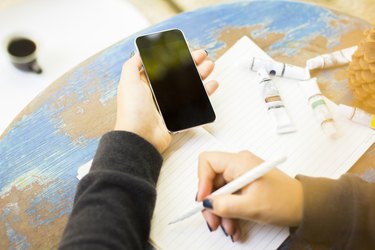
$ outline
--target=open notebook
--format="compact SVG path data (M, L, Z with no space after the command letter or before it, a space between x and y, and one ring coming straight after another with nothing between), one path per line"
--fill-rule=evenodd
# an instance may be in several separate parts
M199 214L179 223L172 225L167 224L193 206L197 190L197 166L199 153L203 151L214 150L237 151L247 149L264 159L283 154L288 157L287 161L279 167L291 176L299 174L337 178L348 170L372 144L375 140L375 132L370 129L355 124L337 115L337 106L328 100L327 101L339 128L340 137L334 140L327 137L318 125L297 81L283 78L274 78L288 111L297 127L297 132L289 134L277 135L271 118L267 113L265 106L257 88L256 73L245 69L237 63L241 57L251 57L268 58L270 57L248 38L244 36L216 62L216 67L210 78L219 80L220 86L211 99L217 118L215 122L203 128L197 128L174 136L173 140L168 150L163 154L164 162L158 182L156 207L153 215L150 239L156 248L169 249L275 249L288 237L288 229L284 228L245 222L241 224L243 233L241 242L232 243L229 237L225 237L222 231L209 232L203 217ZM87 172L91 165L91 161L79 168L78 177L82 178Z
M370 129L356 125L337 115L337 105L327 101L339 128L340 137L334 140L327 137L319 127L297 81L288 79L276 78L275 80L285 104L298 130L294 133L281 135L276 134L271 117L267 114L265 106L257 88L256 74L241 67L237 62L242 57L251 57L270 58L247 37L243 37L216 62L216 66L211 78L219 80L220 86L211 99L218 119L212 124L203 128L198 128L175 136L171 145L164 155L165 162L162 168L157 187L157 199L153 219L150 239L156 248L165 249L275 249L288 237L288 229L279 227L258 224L247 222L242 223L243 234L241 242L232 243L229 237L225 237L222 231L209 232L203 217L199 214L179 223L172 225L167 224L193 206L197 190L197 159L200 152L208 150L224 150L235 151L247 149L266 159L270 158L274 155L284 154L289 158L280 168L291 176L298 174L336 178L346 172L372 144L375 140L375 133Z

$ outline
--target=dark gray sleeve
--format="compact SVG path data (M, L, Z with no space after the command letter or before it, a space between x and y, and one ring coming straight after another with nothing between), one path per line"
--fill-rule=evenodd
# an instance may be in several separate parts
M304 206L303 217L300 226L294 232L294 236L314 245L326 246L330 249L375 249L375 184L367 182L354 175L347 174L342 176L339 180L335 180L324 178L314 178L303 176L297 176L303 185L304 193Z
M150 223L156 199L156 184L162 163L162 158L156 149L149 143L142 138L134 134L122 131L113 131L104 135L101 139L90 172L79 182L72 211L58 249L144 249L147 243L150 230Z

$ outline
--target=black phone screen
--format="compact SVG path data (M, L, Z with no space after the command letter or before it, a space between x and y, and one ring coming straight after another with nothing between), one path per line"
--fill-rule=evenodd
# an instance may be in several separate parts
M208 97L203 84L184 37L181 31L175 29L162 32L141 36L136 39L136 43L142 60L145 71L150 82L153 93L164 121L169 131L174 132L181 130L215 121L215 114Z

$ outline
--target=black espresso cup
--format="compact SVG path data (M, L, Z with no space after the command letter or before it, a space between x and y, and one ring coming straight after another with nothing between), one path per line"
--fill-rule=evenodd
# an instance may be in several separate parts
M37 48L36 43L29 39L24 37L14 37L9 40L7 44L7 51L10 58L12 64L17 68L21 70L26 71L33 72L38 74L42 73L42 68L38 65L36 57Z

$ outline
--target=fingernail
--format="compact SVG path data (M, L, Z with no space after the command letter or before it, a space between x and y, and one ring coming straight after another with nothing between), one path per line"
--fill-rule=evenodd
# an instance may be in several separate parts
M198 191L195 198L195 201L197 201Z
M231 241L234 243L235 242L233 238L233 237L235 234L237 230L236 227L233 233L233 235L230 235Z
M212 232L212 230L209 224L208 223L207 221L206 223L210 232Z
M209 209L213 209L212 200L210 199L206 199L203 201L203 205L204 207Z
M221 224L220 226L226 237L228 237L228 235L225 229ZM232 236L231 235L231 237L232 237Z
M204 50L207 55L208 55L208 51L206 50Z

